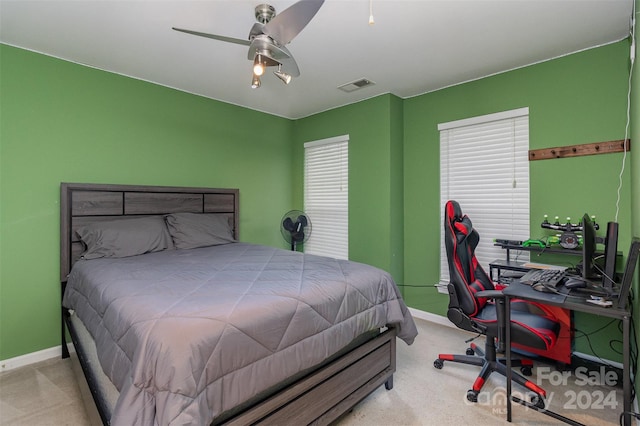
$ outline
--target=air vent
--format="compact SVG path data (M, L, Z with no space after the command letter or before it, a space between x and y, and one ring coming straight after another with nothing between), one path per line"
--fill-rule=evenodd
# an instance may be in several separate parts
M365 87L370 86L375 84L376 83L368 79L363 78L340 86L339 85L338 89L348 93L351 92L361 89Z

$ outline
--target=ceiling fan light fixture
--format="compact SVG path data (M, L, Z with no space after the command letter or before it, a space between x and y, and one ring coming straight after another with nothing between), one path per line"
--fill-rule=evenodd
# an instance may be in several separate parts
M373 6L372 4L373 0L370 0L370 14L368 24L371 26L375 24L375 22L373 14Z
M254 63L253 70L254 75L259 76L263 75L265 69L265 65L263 64L262 59L260 54L257 54L254 59Z
M277 71L274 71L274 75L276 75L283 83L288 85L291 81L292 80L292 76L291 75L286 73L281 70L281 65L279 65Z
M255 74L254 73L252 80L251 88L254 89L259 88L261 85L261 81L259 76Z

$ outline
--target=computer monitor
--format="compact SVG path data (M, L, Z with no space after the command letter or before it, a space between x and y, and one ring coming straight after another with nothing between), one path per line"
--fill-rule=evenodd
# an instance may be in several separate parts
M607 226L607 233L604 242L605 246L604 255L604 266L602 272L602 284L604 288L611 291L615 285L616 264L618 240L618 230L619 226L617 222L609 222Z
M593 261L596 245L596 235L594 226L589 215L585 213L582 219L582 275L583 279L594 279L596 277L593 271Z
M627 262L625 268L624 273L620 287L620 289L617 308L626 309L631 286L634 276L636 265L638 263L638 259L640 255L640 239L636 237L632 241L627 258Z

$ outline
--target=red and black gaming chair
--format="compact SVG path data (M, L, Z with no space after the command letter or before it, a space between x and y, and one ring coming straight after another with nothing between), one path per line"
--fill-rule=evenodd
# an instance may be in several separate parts
M446 361L482 366L480 374L467 394L467 400L477 403L478 395L489 375L495 371L506 376L506 367L503 359L497 359L496 353L504 351L504 300L500 286L495 285L478 262L474 254L475 249L479 241L479 236L472 226L471 220L463 214L457 201L448 201L445 206L444 237L449 266L450 282L447 287L450 298L447 316L458 328L487 335L484 352L472 343L466 355L440 354L434 363L435 368L441 369ZM560 325L544 306L516 299L511 301L510 320L512 345L526 351L526 347L548 350L555 344L559 333ZM531 403L543 409L546 394L544 390L518 373L513 372L512 379L533 393ZM532 362L528 360L515 360L513 366L520 366L523 375L531 375Z

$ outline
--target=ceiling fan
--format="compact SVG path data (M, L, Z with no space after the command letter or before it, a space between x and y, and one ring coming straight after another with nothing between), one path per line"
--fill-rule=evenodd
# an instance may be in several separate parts
M276 16L275 8L267 4L261 4L255 7L255 16L257 21L251 29L247 40L173 27L171 28L177 31L227 42L249 46L248 59L254 62L253 70L252 87L257 89L261 84L260 78L264 73L267 67L277 66L277 70L273 73L286 84L290 83L291 79L300 75L299 69L291 53L285 46L302 31L315 15L325 0L300 0Z

